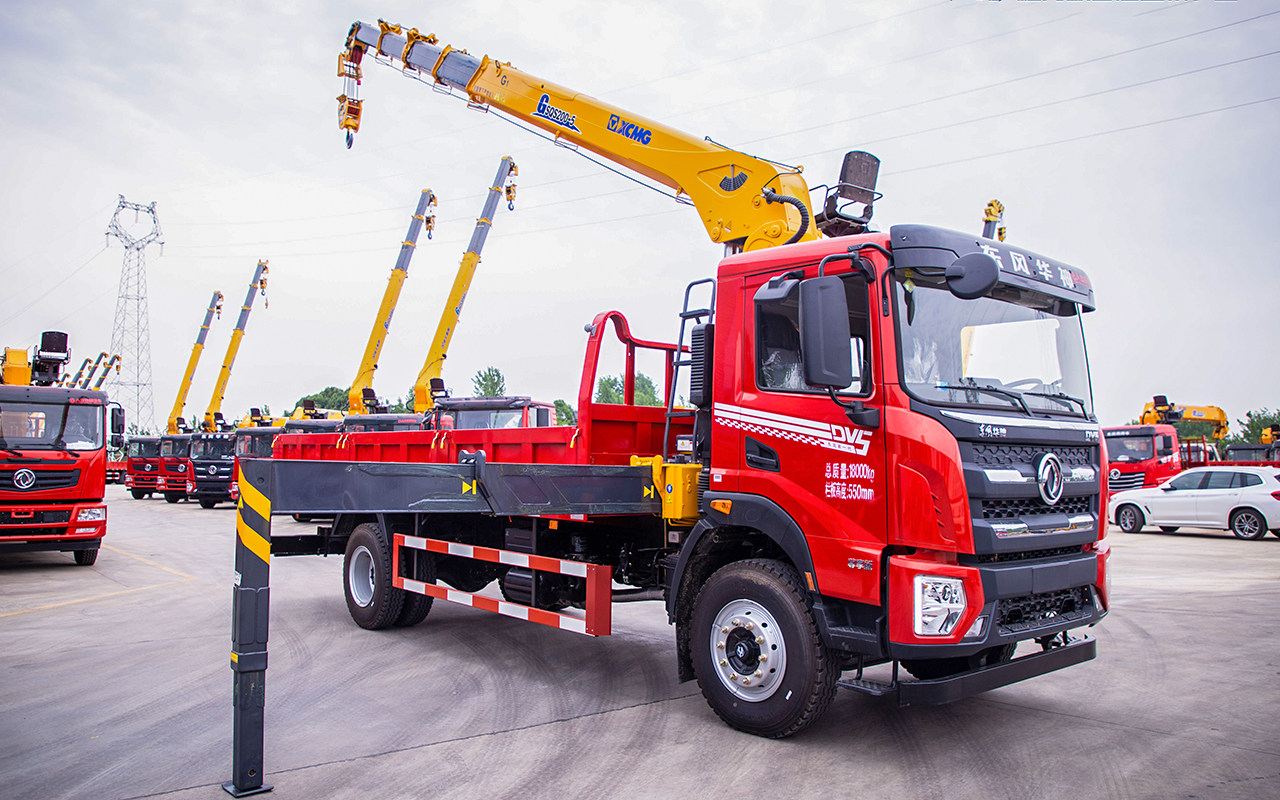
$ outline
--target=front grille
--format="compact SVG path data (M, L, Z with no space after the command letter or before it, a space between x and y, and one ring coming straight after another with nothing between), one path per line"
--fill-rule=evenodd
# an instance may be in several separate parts
M1037 496L1028 498L990 499L982 499L983 520L1016 519L1031 516L1037 516L1049 514L1060 514L1075 515L1089 513L1091 509L1091 496L1063 498L1056 505L1050 506Z
M1092 465L1095 448L1089 447L1058 447L1018 445L972 444L973 462L980 467L988 467L1011 466L1019 464L1032 464L1037 456L1043 453L1054 452L1066 467L1080 467Z
M52 510L48 511L34 510L31 516L15 516L14 512L8 511L0 511L0 525L21 525L64 524L69 522L71 513L69 510Z
M1082 546L1078 545L1040 550L984 554L976 556L974 561L981 564L990 563L1004 563L1070 555L1079 555L1082 551Z
M1110 491L1119 491L1138 488L1142 487L1144 483L1144 477L1143 473L1128 473L1114 477L1110 477L1108 481L1108 487Z
M1091 593L1088 586L1073 588L997 601L995 621L1001 633L1008 634L1022 633L1039 628L1058 625L1088 618L1092 612Z
M32 470L36 480L33 485L24 489L17 486L14 482L14 475L19 469L5 469L0 471L0 488L7 491L23 491L32 492L73 487L79 482L80 469L64 470Z

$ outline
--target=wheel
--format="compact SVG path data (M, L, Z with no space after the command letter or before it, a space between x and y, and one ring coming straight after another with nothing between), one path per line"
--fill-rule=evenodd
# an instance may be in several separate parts
M905 660L901 662L903 667L915 677L921 680L931 680L946 677L979 668L1009 661L1017 645L1009 644L990 648L971 656L924 660Z
M201 508L206 509L210 509L214 508L217 504L217 500L202 498L198 501Z
M1171 533L1175 532L1179 530L1179 526L1160 526L1160 531L1167 533Z
M436 582L436 561L433 553L409 548L402 548L401 574L413 576L415 580L433 584ZM404 590L404 600L402 608L393 625L397 627L409 627L419 624L428 616L433 604L433 597Z
M817 720L832 701L839 672L839 659L821 643L808 599L795 568L777 560L756 559L731 563L715 572L702 587L694 601L689 639L695 676L709 705L724 722L738 730L770 738L782 738L799 732Z
M1236 537L1251 540L1261 538L1267 531L1264 520L1259 512L1250 508L1238 509L1232 513L1229 521L1230 529Z
M133 499L140 500L148 496L148 493L144 491L136 489L131 489L130 493Z
M1130 504L1120 506L1116 513L1116 520L1121 530L1127 533L1139 532L1143 527L1145 523L1144 516L1137 506Z
M92 566L96 561L99 551L96 547L92 549L77 550L73 552L75 563L80 566Z
M164 498L167 503L174 504L178 503L180 500L184 499L184 495L175 493L165 493Z
M376 523L363 523L355 528L348 539L344 559L344 590L348 609L353 619L360 627L372 630L383 629L395 623L402 609L405 593L392 585L391 546Z

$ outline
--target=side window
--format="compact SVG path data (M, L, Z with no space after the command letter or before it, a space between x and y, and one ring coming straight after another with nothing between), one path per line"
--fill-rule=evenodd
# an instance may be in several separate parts
M1208 473L1208 480L1204 487L1206 489L1228 489L1235 485L1233 482L1240 474L1226 471L1215 471Z
M804 382L799 333L798 305L798 281L792 281L797 290L785 292L785 297L773 291L767 300L758 295L755 304L755 358L757 387L763 390L782 391L817 391ZM843 276L849 310L850 346L854 380L845 393L863 396L871 394L871 354L869 301L865 278L853 274Z
M1247 487L1262 485L1262 477L1252 473L1240 473L1239 477L1241 480L1240 486Z
M1187 472L1176 477L1169 483L1175 490L1188 490L1199 489L1205 477L1205 473L1191 472Z

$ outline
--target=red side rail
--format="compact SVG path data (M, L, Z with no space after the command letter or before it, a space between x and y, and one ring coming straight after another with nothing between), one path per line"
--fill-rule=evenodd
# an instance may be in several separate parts
M491 548L473 546L438 540L395 534L393 549L393 582L396 588L569 631L595 636L609 635L611 631L611 567ZM404 547L541 571L585 578L587 599L584 619L570 614L549 611L402 577L399 571L399 550Z

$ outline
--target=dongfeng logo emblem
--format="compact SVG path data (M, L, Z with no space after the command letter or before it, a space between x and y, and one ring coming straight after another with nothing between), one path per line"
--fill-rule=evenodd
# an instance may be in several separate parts
M32 470L25 468L16 471L13 476L13 483L15 487L22 490L26 490L32 488L36 481L36 475Z
M1120 470L1116 469L1112 469L1109 473L1109 478L1112 480L1118 479L1121 475Z
M209 465L207 468L207 475L213 476L217 474L217 465Z
M1036 466L1036 477L1040 496L1047 505L1056 505L1061 498L1064 486L1064 480L1063 469L1059 458L1053 453L1047 453L1040 457Z

